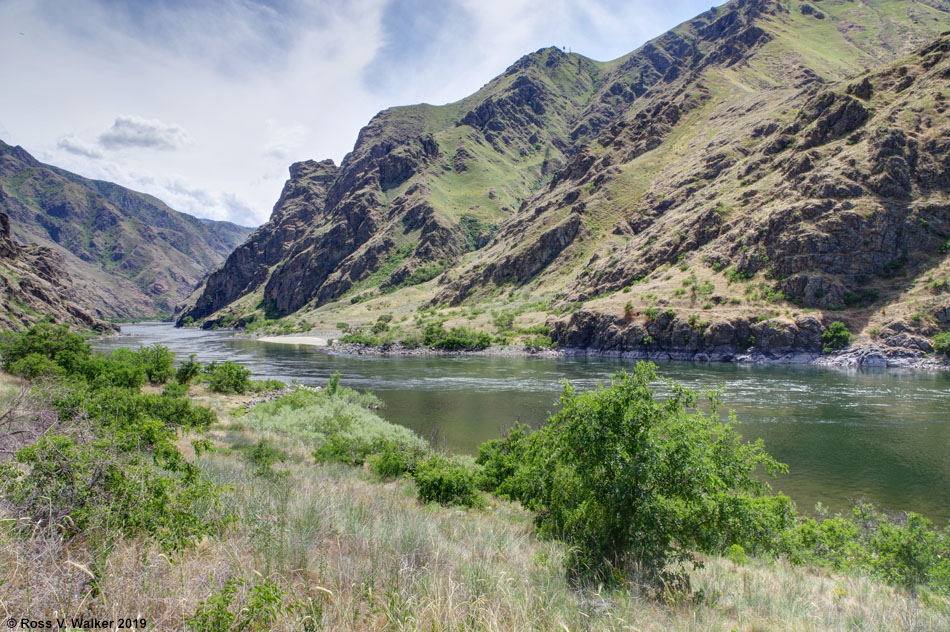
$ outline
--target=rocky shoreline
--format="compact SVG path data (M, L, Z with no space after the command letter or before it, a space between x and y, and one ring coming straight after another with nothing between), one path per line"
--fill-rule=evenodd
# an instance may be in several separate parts
M780 365L809 365L844 368L899 368L929 370L950 370L950 359L942 359L922 352L871 344L861 344L836 352L825 354L803 351L792 351L776 354L765 353L757 351L710 351L633 349L629 350L607 350L592 348L566 348L535 350L515 346L501 347L491 347L481 350L451 351L419 347L407 347L399 344L383 347L337 343L325 348L329 353L345 355L400 356L461 356L566 358L583 356L634 360L704 362L727 362Z

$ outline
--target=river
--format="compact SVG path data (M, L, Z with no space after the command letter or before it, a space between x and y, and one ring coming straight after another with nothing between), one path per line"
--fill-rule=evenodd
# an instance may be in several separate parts
M658 364L658 373L699 390L723 386L725 406L735 411L746 439L762 438L772 456L789 465L789 473L772 481L773 487L786 493L807 513L819 501L834 510L844 509L852 498L865 498L888 509L917 511L944 525L950 522L950 373L895 369L834 369L806 366L668 362ZM466 356L391 357L334 355L318 348L267 343L233 337L233 332L175 329L168 323L142 323L122 326L123 335L94 341L97 350L162 343L184 360L193 352L201 362L232 360L251 368L256 377L322 384L333 372L340 371L343 385L373 391L387 404L381 414L389 420L411 428L434 444L453 452L475 453L480 442L496 437L516 420L538 427L555 406L564 378L580 390L592 388L633 362L615 359Z

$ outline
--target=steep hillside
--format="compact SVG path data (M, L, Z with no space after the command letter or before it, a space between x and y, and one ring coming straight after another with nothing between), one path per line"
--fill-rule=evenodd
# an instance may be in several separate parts
M103 332L117 330L118 328L93 316L94 311L73 288L73 283L60 255L50 248L22 245L12 237L9 218L0 212L0 300L0 330L17 331L24 329L44 318L51 317L55 322Z
M0 211L9 215L14 236L22 242L48 247L60 253L72 275L75 286L100 317L139 317L166 314L189 294L206 273L219 264L250 233L248 229L226 222L207 222L173 210L156 198L129 190L109 182L90 180L38 161L20 147L12 147L0 141Z
M819 351L822 327L832 320L846 320L854 330L877 334L906 349L926 351L926 336L947 323L948 160L946 89L950 3L939 1L847 0L800 1L738 0L699 16L614 62L602 63L548 48L521 59L475 95L453 105L394 108L375 117L339 169L328 163L296 165L271 220L214 274L184 316L210 320L289 314L310 322L369 321L378 313L426 308L491 329L485 309L514 311L525 325L546 320L560 345L687 356L753 350L775 355Z

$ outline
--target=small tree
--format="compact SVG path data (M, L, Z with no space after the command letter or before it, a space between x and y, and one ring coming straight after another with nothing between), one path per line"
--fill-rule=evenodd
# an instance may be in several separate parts
M564 540L573 546L568 562L569 574L576 579L615 580L632 573L653 586L685 581L685 574L671 569L690 559L689 550L718 550L734 543L750 549L769 544L791 523L792 509L787 497L768 495L768 486L754 474L759 466L771 475L786 468L766 453L761 442L745 443L730 424L721 422L716 412L716 393L709 394L709 415L695 409L697 394L674 383L668 400L658 401L650 384L658 379L654 364L640 362L632 375L622 372L615 375L610 386L579 395L566 383L561 400L562 407L524 447L524 465L515 476L518 480L504 486L536 513L540 531Z
M209 376L209 385L212 391L224 393L237 393L242 394L250 388L250 380L251 370L231 361L225 361L224 363L216 364L213 368Z
M163 384L169 380L175 373L174 364L174 358L175 354L165 347L157 343L149 346L144 346L139 349L139 355L148 380L152 384Z
M846 348L852 343L853 335L842 321L836 321L831 323L825 331L821 333L821 338L823 345L823 351L826 353Z

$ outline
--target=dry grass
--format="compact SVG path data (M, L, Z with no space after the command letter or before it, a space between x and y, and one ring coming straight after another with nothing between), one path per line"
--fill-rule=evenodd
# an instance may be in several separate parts
M208 538L179 555L168 557L149 541L121 540L107 553L95 553L83 541L64 541L54 532L36 531L28 538L15 536L10 528L0 529L0 614L4 616L46 618L65 613L103 617L142 616L153 630L184 630L186 617L233 574L254 582L266 577L286 591L285 604L298 604L267 629L392 630L950 630L950 605L945 600L925 605L892 588L866 578L838 576L768 560L754 560L744 567L718 557L705 558L705 567L691 573L695 596L663 605L645 598L633 590L572 590L562 573L563 545L536 539L529 514L516 505L492 500L489 509L467 511L418 504L411 481L380 482L364 470L342 466L316 465L309 461L309 447L295 437L245 429L240 421L226 417L210 434L220 449L199 459L207 476L227 489L223 501L238 519L220 538ZM260 476L234 447L255 442L263 437L292 457L274 468L284 473L278 476ZM98 576L98 594L93 594L92 574Z

